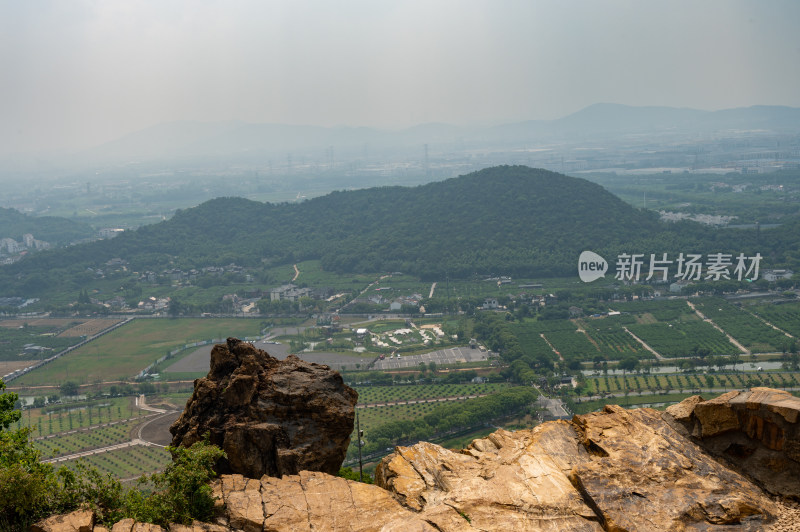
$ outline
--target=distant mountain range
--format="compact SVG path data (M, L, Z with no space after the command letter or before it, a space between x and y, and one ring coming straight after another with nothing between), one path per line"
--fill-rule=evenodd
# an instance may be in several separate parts
M585 138L642 133L712 132L730 130L764 130L776 132L800 132L800 108L777 106L757 106L716 111L706 111L665 107L637 107L614 104L596 104L568 116L554 120L534 120L489 127L466 127L443 124L425 124L398 131L392 131L363 127L331 127L249 123L236 121L209 123L184 121L160 124L128 135L77 155L81 159L96 161L141 162L192 158L202 162L213 158L278 156L283 163L288 153L311 151L319 153L332 148L331 157L363 153L367 150L398 149L430 143L473 143L489 145L500 143L519 143L567 138Z

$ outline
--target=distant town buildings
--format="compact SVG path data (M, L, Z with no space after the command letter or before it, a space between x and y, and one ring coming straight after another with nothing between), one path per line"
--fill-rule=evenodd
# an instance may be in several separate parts
M764 270L762 273L763 278L767 281L772 282L782 279L789 279L793 276L794 272L792 270L784 269L772 269L768 270Z
M104 239L110 239L120 235L125 231L121 228L103 228L98 231L99 238Z
M293 284L286 284L270 290L270 301L282 301L284 300L292 302L298 301L303 297L311 297L312 291L310 288L300 288Z
M0 253L4 252L10 255L18 254L28 250L42 250L51 248L51 244L45 241L35 239L33 234L28 233L23 235L21 242L15 241L14 239L7 237L0 239Z

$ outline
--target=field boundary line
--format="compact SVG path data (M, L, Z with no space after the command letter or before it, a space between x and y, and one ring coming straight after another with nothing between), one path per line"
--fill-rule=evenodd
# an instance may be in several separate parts
M740 354L750 355L752 354L750 350L745 347L741 343L728 333L712 320L704 315L691 301L687 300L687 304L696 314L699 317L704 321L709 323L716 329L725 335L732 344L743 352Z
M658 360L665 360L665 358L648 344L641 339L632 332L625 326L622 326L623 330L639 343L647 350L653 354Z

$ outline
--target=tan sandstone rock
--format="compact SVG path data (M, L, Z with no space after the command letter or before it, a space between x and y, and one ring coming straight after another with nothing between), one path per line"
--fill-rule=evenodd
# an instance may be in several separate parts
M140 523L138 522L133 525L132 532L165 532L161 526L149 523Z
M434 528L411 511L403 507L386 491L376 486L351 481L319 472L304 472L279 478L264 476L260 481L248 480L243 485L241 477L232 478L225 476L219 481L226 515L232 528L245 531L256 530L270 532L319 531L349 531L353 532L380 531L408 531L435 532Z
M516 432L500 430L456 453L428 442L399 448L378 465L375 485L368 485L317 472L304 471L278 478L265 475L257 480L237 474L223 476L211 485L216 497L216 524L171 525L170 532L245 532L346 531L350 532L591 531L772 531L797 529L797 506L768 498L761 488L733 469L740 468L755 478L761 473L779 494L798 490L797 455L800 400L778 390L756 389L748 392L734 392L707 402L696 396L661 413L651 409L626 410L612 404L597 412ZM114 526L112 532L162 532L162 528L125 519ZM54 532L83 530L73 514L47 520L53 523L70 523L71 528L39 528L34 530Z
M609 405L603 411L573 418L587 447L594 455L591 461L576 466L569 475L574 483L603 518L604 526L610 530L704 530L713 525L736 525L738 529L758 531L775 518L778 510L759 488L737 473L725 467L688 441L661 419L661 413L651 409L626 410L619 406Z
M94 513L90 510L77 510L67 514L52 516L35 524L30 527L31 532L92 532L94 525Z
M420 512L420 517L436 525L441 530L521 530L544 531L577 530L702 530L725 525L731 530L761 530L778 513L775 506L753 483L714 460L663 421L659 412L650 409L628 410L610 405L602 412L575 417L572 422L550 422L531 430L512 433L502 430L475 442L459 454L425 442L398 451L381 462L376 471L376 483L391 491L400 502ZM457 521L455 514L469 522Z
M226 526L222 526L214 524L195 521L190 526L175 524L170 525L169 532L229 532L230 528Z
M571 423L561 421L548 423L529 431L511 432L500 430L486 438L474 441L463 453L455 453L429 443L421 443L408 448L399 447L396 453L383 460L376 469L376 483L395 494L398 500L419 511L421 517L432 522L442 531L469 530L485 530L602 531L595 512L585 504L566 474L573 468L591 458L579 441L578 435Z
M712 454L727 461L731 466L756 480L770 492L780 495L800 498L800 399L784 391L767 388L755 388L744 392L730 392L712 400L704 401L690 398L667 409L663 418L679 430L692 437L693 441Z
M131 532L132 529L135 523L135 520L131 518L125 518L114 524L112 528L112 532Z

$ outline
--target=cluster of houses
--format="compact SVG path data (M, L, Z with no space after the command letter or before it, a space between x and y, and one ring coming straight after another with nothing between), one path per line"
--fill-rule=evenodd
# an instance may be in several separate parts
M222 267L212 266L204 267L199 270L197 269L184 270L176 268L163 270L160 274L153 271L146 271L139 275L139 281L154 284L165 282L178 282L178 283L195 281L203 275L220 276L227 273L234 274L240 274L244 276L246 282L252 282L252 276L246 273L244 268L233 263Z
M162 311L167 309L171 301L170 297L162 298L151 297L139 302L137 306L137 310L150 311Z
M258 303L260 300L268 298L271 301L282 301L297 302L304 298L319 300L325 299L333 293L333 289L329 288L315 288L299 287L293 284L285 284L278 287L267 290L255 289L246 291L243 295L233 294L227 294L223 296L223 301L230 301L235 312L247 314L259 312Z
M380 293L365 296L360 296L351 301L354 303L365 303L383 306L388 305L385 310L392 312L399 312L404 306L419 307L423 297L420 293L416 293L406 296L400 296L393 298L386 298Z
M45 241L35 239L33 235L29 233L23 235L21 243L9 237L0 238L0 264L9 264L13 262L29 251L34 250L42 250L51 248L51 244Z

